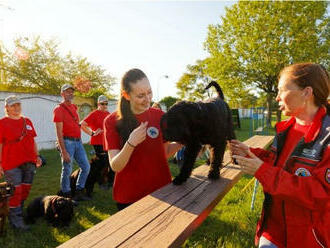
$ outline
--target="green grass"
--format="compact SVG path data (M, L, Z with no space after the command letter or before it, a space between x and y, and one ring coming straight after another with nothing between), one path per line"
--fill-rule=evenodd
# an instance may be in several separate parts
M253 247L254 233L257 220L260 212L263 195L259 186L255 208L252 212L250 207L253 184L243 193L241 191L247 183L251 180L251 176L244 176L231 190L215 208L204 222L192 235L184 244L183 247ZM47 224L45 220L39 219L35 224L31 226L31 231L26 233L16 233L7 225L7 232L5 238L0 237L0 247L13 248L24 248L55 247L112 215L117 211L115 203L112 199L111 190L106 191L101 189L96 185L94 189L94 196L92 201L80 203L78 207L75 208L74 217L69 227L63 228L55 228ZM41 195L48 195L55 194L59 189L59 181L61 170L60 158L58 152L54 150L43 150L40 152L47 160L47 166L37 169L31 192L27 201L26 205L34 198ZM235 131L239 140L246 140L249 136L249 124L248 120L242 120L242 128ZM170 162L171 172L173 176L177 175L179 171L178 167ZM90 154L91 146L85 145L87 154ZM196 166L200 165L204 161L197 161Z

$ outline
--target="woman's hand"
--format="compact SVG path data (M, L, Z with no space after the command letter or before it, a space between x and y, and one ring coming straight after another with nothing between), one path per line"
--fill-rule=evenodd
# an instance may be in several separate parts
M146 131L148 123L149 122L142 122L137 128L132 131L128 139L128 142L135 147L136 146L143 142L146 138Z
M96 136L103 132L104 131L100 128L99 128L94 132L93 136Z
M249 147L243 143L237 140L230 140L229 145L230 150L232 155L236 155L243 156L243 157L247 156L249 151Z
M36 167L38 168L42 166L42 161L40 157L41 156L37 156Z
M232 156L237 162L243 172L248 174L254 176L256 172L260 167L263 163L263 161L261 160L256 156L248 149L247 155L251 158L246 158L245 156L235 155Z

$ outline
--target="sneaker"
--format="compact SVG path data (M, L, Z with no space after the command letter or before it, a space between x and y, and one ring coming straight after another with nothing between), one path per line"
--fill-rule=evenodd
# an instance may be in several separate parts
M75 193L75 195L72 199L75 201L87 201L91 200L91 198L85 195L84 190L85 189L81 189L79 190L77 189Z
M15 231L20 232L25 232L30 231L31 227L30 229L30 226L27 225L23 223L19 225L15 224L11 224L11 225Z
M66 198L72 198L72 196L71 191L69 191L67 192L64 193L63 191L61 195L62 196Z

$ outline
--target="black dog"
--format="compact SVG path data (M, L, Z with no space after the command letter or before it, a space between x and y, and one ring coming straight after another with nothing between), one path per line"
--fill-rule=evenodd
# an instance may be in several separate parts
M7 182L3 182L1 183L0 184L0 235L1 237L4 233L4 229L5 223L9 213L9 204L8 206L9 197L10 197L14 194L15 190L15 186L12 184Z
M114 172L109 167L109 163L107 154L101 155L99 154L95 156L90 160L90 171L85 184L86 195L91 198L94 189L94 185L97 181L100 185L108 184L112 186L114 176ZM75 196L77 180L80 172L80 168L71 173L70 179L71 195L73 197ZM60 190L57 195L63 196L63 194Z
M52 196L43 196L35 198L28 206L26 215L25 219L27 223L31 224L35 223L36 219L40 217L44 216L47 221L55 227L60 226L68 226L73 216L73 203L70 198L66 198L59 196L54 195Z
M163 134L165 140L170 141L175 141L185 145L184 158L183 165L178 176L173 181L174 185L179 185L186 181L190 175L197 156L203 144L208 144L210 147L210 161L211 167L208 176L211 179L218 179L220 175L219 171L222 163L227 141L235 138L232 122L231 110L228 105L224 100L224 96L220 87L216 82L212 81L205 89L211 88L211 86L215 87L218 93L218 97L205 102L196 102L181 101L172 106L163 116L161 120L161 126Z

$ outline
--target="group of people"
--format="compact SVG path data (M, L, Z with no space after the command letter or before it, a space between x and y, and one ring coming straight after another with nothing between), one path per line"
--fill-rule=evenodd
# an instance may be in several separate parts
M275 139L270 151L249 147L237 140L232 140L229 145L233 157L240 167L242 171L257 178L263 186L265 197L261 218L257 226L256 243L261 247L330 247L330 108L328 102L330 87L329 74L323 66L313 63L301 63L285 67L279 75L277 101L283 114L292 117L284 121L277 123ZM57 137L62 159L61 190L67 197L71 197L69 177L72 169L72 160L76 160L81 169L77 183L77 190L76 200L84 200L83 190L90 167L81 140L81 129L92 137L91 141L96 153L108 153L111 169L116 173L113 188L113 196L119 211L161 187L171 182L171 176L167 160L181 148L183 144L164 142L159 122L164 112L156 108L151 108L152 90L147 76L140 69L132 69L125 73L121 81L121 88L117 110L111 114L107 112L107 98L103 96L98 97L98 109L79 122L76 105L72 104L74 88L67 84L62 86L61 91L63 102L54 109L54 119ZM6 116L0 120L0 172L5 174L6 180L14 184L16 188L15 194L10 200L10 222L14 228L26 229L21 217L24 202L28 196L36 166L40 166L37 147L34 138L36 134L32 122L27 118L21 116L21 104L16 96L6 98L5 107Z
M108 101L107 97L103 95L98 97L98 108L92 112L80 123L76 105L72 104L74 89L72 85L68 84L64 84L61 88L62 103L57 106L54 110L54 120L58 147L61 153L62 169L60 181L61 189L63 196L73 198L75 201L88 200L84 193L84 188L90 169L90 165L84 148L81 139L81 129L91 136L91 143L95 150L96 156L104 156L106 153L103 148L103 121L106 116L110 114L107 109ZM0 121L0 178L5 174L6 181L14 185L15 189L14 195L9 200L9 222L13 228L24 231L30 228L24 223L23 214L24 201L26 200L29 194L36 168L42 166L42 160L39 155L37 145L34 139L37 135L34 127L32 121L28 118L22 115L22 110L21 101L16 95L11 95L5 99L5 116ZM76 195L72 197L70 185L70 177L72 170L72 165L74 158L81 169L78 178L76 188Z

